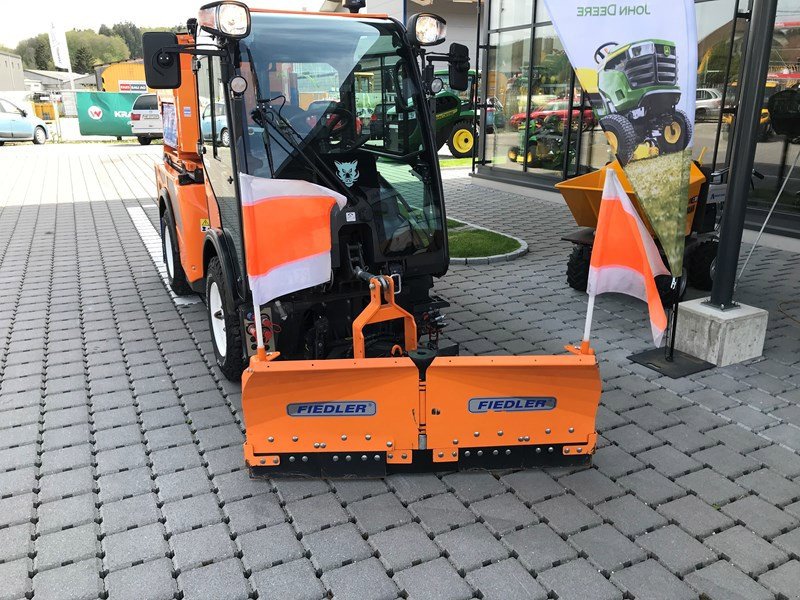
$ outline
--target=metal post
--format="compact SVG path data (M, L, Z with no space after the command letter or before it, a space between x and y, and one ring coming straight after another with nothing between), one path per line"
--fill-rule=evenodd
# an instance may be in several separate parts
M736 151L730 163L730 177L726 196L724 220L720 240L710 304L722 310L732 307L736 274L758 135L761 106L771 50L777 4L777 0L755 0L751 18L745 60L742 71L742 80L739 87L740 94L736 120Z

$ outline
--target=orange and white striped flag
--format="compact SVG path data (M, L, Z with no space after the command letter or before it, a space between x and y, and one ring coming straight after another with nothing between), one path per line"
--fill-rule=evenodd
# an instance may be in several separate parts
M607 169L603 193L591 259L587 290L589 295L589 305L584 340L588 341L595 296L610 292L626 294L647 302L653 338L656 346L660 346L667 324L667 319L654 279L658 275L668 275L669 271L665 266L657 247L625 191L613 169Z
M248 279L255 308L281 296L327 282L331 276L331 213L334 207L343 208L347 202L345 197L329 189L306 181L271 179L240 174L244 244Z

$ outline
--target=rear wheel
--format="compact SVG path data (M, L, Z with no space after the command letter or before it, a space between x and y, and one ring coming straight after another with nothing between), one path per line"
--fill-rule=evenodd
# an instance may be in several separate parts
M45 130L42 126L37 126L34 131L33 143L39 145L44 144L47 140L47 135Z
M622 165L626 165L630 160L637 146L635 129L629 120L623 116L618 114L608 114L599 121L604 131L609 144Z
M587 290L591 256L591 247L586 245L581 245L575 244L569 258L567 268L567 281L569 286L576 290L584 292Z
M453 127L447 142L448 147L452 155L457 158L463 158L472 157L475 145L475 137L473 133L472 124L468 121L458 121Z
M230 145L230 137L229 130L226 128L221 131L220 135L220 139L222 146L227 147L231 146Z
M680 110L676 110L673 116L672 121L665 126L659 139L658 145L661 153L669 153L680 152L686 148L692 136L692 127L691 123L684 112Z
M219 259L215 257L209 262L206 279L206 302L209 324L216 362L224 376L231 381L238 381L241 377L244 365L243 348L238 314L226 308L233 305L232 291L228 289Z
M516 146L512 146L507 152L507 157L510 162L514 163L516 162L519 155L520 149L520 148Z
M188 282L181 263L176 230L169 211L166 209L161 218L162 255L166 268L169 286L175 294L180 296L192 294L192 290Z
M717 254L719 243L715 240L709 240L699 244L689 255L687 269L689 282L695 289L706 291L711 290L715 271Z
M145 146L150 144L152 140L150 138L142 136L138 136L137 139L140 145L141 145Z

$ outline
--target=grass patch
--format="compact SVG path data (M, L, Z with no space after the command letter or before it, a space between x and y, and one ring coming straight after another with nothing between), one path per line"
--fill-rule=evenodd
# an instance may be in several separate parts
M467 167L472 167L472 160L471 156L466 158L444 158L439 160L440 168Z
M448 230L460 228L465 226L465 223L452 219L448 218L446 220Z
M458 229L449 232L449 248L451 256L457 258L470 258L483 257L509 253L520 248L519 242L512 238L495 232L478 229L469 229L463 230Z

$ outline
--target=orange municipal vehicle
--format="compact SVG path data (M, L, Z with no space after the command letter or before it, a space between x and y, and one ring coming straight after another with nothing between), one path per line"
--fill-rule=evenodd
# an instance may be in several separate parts
M177 294L201 294L205 299L216 362L226 378L242 381L242 406L246 430L244 457L253 475L379 476L391 471L483 467L520 467L540 462L589 461L596 444L595 418L601 387L596 357L586 343L557 356L458 356L458 345L442 343L446 301L433 292L434 280L446 274L449 264L445 211L433 121L434 97L442 82L435 77L434 62L448 63L450 87L468 86L468 49L456 43L440 54L428 48L444 41L445 21L433 14L414 15L406 26L388 16L358 13L364 0L348 0L351 13L306 13L256 10L234 1L204 5L183 34L156 32L143 35L147 85L159 90L164 129L164 157L155 170L164 254L171 288ZM369 132L369 120L358 117L358 80L370 73L372 95L386 108L381 132Z

